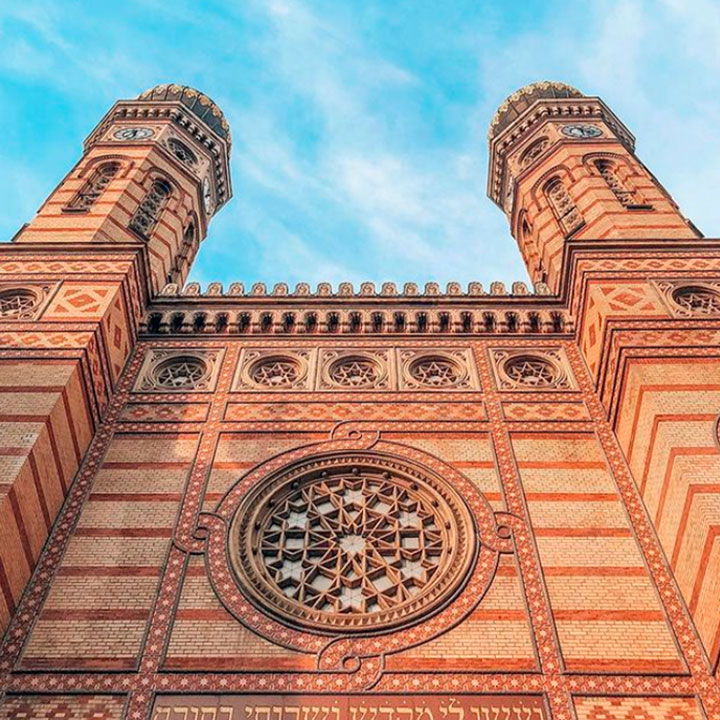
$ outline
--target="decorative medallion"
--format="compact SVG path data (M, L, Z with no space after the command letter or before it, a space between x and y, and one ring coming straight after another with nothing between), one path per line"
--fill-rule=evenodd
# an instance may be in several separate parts
M403 445L383 441L374 433L364 434L341 425L329 441L291 450L254 468L231 489L213 512L201 515L200 524L207 533L206 563L213 587L226 608L253 631L278 644L317 656L318 669L357 673L368 687L382 674L382 656L430 640L467 616L482 598L494 576L500 553L514 551L508 530L502 530L490 505L471 481L433 456Z
M52 289L50 285L36 286L32 285L18 286L0 285L0 320L28 320L37 319L40 312L44 307Z
M322 367L320 387L324 389L368 390L379 389L386 389L390 388L389 355L388 351L380 350L374 351L324 351L322 355Z
M720 315L720 283L702 279L694 280L686 280L658 281L654 283L658 289L666 305L673 315L680 317L693 317L716 316Z
M314 352L300 349L288 349L280 348L272 350L246 348L242 354L233 386L235 390L247 388L275 391L286 391L307 389L310 373L310 369L313 365Z
M401 385L403 389L433 390L480 389L470 354L467 350L435 350L431 351L403 349L399 350L401 369Z
M529 348L518 350L495 349L491 351L497 385L500 390L534 390L538 391L556 389L573 389L571 377L567 361L560 349L541 349Z
M181 392L206 391L214 388L221 352L216 350L195 350L190 351L162 350L149 350L135 388L139 391Z

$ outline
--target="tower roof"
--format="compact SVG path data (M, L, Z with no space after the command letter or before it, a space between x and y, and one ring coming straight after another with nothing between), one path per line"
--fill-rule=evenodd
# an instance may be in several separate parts
M219 136L226 140L230 144L230 128L224 115L218 106L206 95L191 87L174 84L160 84L138 95L138 100L163 101L179 101L184 105L197 117Z
M490 124L488 135L490 139L495 137L538 100L547 99L583 97L583 93L571 86L560 82L543 81L530 84L518 90L509 96L500 106L496 112Z

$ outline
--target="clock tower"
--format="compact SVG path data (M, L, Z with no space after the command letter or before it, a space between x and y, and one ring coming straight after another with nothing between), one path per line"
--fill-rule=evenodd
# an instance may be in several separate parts
M85 140L83 156L41 207L36 218L18 234L16 242L89 243L131 243L147 249L146 257L150 294L156 293L168 282L182 284L186 278L193 258L215 212L230 199L231 191L228 165L231 141L229 126L218 106L207 96L190 87L166 83L145 91L137 99L117 101Z
M507 215L512 233L519 245L531 279L535 282L547 282L554 291L560 291L560 277L567 244L589 239L601 241L694 238L702 236L681 213L669 194L635 154L635 138L605 103L599 97L588 97L569 85L556 82L539 82L527 86L510 95L496 112L489 129L490 159L488 178L488 195Z

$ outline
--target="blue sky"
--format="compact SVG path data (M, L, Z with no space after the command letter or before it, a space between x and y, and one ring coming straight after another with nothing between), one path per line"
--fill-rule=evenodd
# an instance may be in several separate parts
M539 79L561 80L603 97L638 137L638 155L664 183L690 218L709 236L720 234L718 119L720 115L720 3L713 0L599 0L595 2L439 0L170 0L107 2L5 2L0 9L0 161L0 238L9 239L77 160L83 139L116 98L132 97L160 81L192 85L212 96L226 113L233 132L232 174L235 197L213 221L191 277L201 282L329 282L482 281L527 279L504 217L485 196L487 126L497 106L516 88Z

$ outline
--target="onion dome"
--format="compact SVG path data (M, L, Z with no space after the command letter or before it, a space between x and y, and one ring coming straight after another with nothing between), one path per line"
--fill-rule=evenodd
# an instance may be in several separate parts
M155 101L174 101L182 103L198 118L204 122L212 131L230 143L230 129L224 115L217 105L206 95L191 87L172 84L160 84L144 92L138 96L138 100Z
M530 84L518 90L512 94L500 105L491 122L488 135L491 140L521 115L537 101L543 99L558 99L584 97L582 93L572 86L559 82L542 81Z

